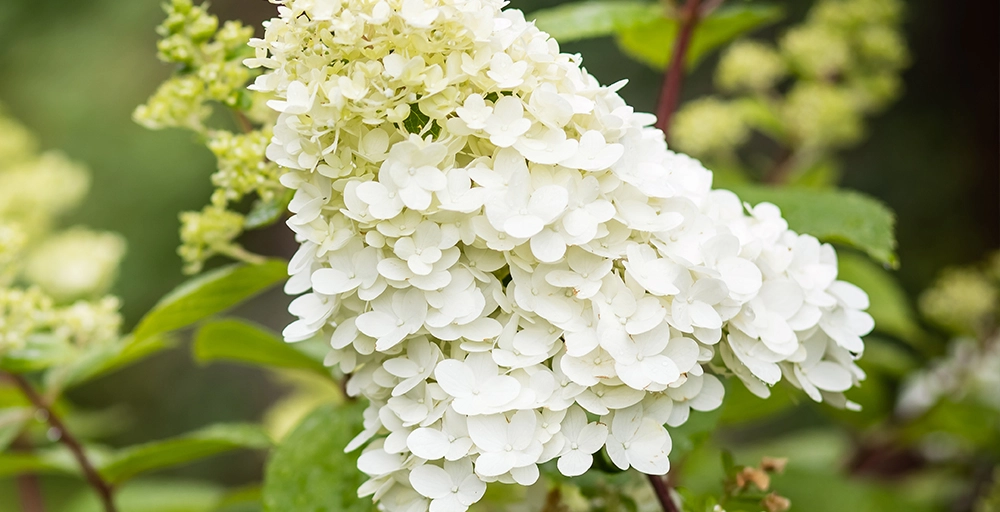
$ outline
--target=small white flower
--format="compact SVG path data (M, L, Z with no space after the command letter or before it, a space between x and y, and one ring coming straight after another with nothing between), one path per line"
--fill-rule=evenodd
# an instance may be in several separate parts
M517 380L508 376L498 374L499 368L489 354L470 354L464 362L451 359L441 360L433 374L444 391L454 398L452 406L457 412L467 415L489 414L502 411L504 407L518 396L521 387Z
M470 506L480 500L486 491L486 484L473 473L471 461L467 458L457 461L448 461L444 463L443 467L427 464L414 468L410 473L409 480L414 489L422 495L432 500L430 504L430 512L464 512Z
M557 464L559 471L566 476L578 476L588 471L593 463L593 454L603 447L608 435L608 430L606 425L599 423L588 423L586 415L579 407L572 407L567 411L561 427L561 431L566 440L561 454Z

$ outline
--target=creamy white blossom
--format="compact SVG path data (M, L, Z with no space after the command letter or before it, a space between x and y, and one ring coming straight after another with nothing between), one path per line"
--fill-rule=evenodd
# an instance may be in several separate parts
M872 326L863 291L838 280L833 247L790 231L774 205L745 205L733 193L711 189L712 174L694 159L669 151L651 115L634 112L616 92L623 84L603 87L581 67L580 57L559 52L558 43L498 0L287 0L253 45L259 53L246 63L268 69L252 87L277 97L270 105L280 113L267 155L287 170L281 182L296 191L288 223L302 245L290 265L289 293L301 294L289 308L298 319L284 331L288 342L320 335L331 340L329 362L352 374L347 392L369 399L364 431L349 447L366 446L358 465L372 479L360 489L389 511L462 511L482 497L487 482L533 484L540 464L553 459L565 475L582 475L602 446L616 465L658 475L669 471L670 427L683 424L691 412L719 408L725 389L717 374L733 374L759 396L783 378L817 400L853 407L841 394L865 376L854 363Z

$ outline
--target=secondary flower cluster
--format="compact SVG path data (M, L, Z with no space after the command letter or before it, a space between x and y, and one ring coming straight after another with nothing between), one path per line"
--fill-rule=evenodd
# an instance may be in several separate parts
M278 182L279 168L263 156L271 135L269 129L253 129L253 123L273 124L274 113L265 107L263 96L244 89L255 73L241 63L253 51L245 45L252 36L253 30L233 20L219 25L219 19L207 12L207 5L195 6L191 0L172 0L163 6L168 16L156 31L163 37L158 43L159 59L177 66L175 73L163 83L144 105L140 105L134 112L134 120L149 129L185 128L198 134L217 159L218 171L211 176L215 187L210 203L201 210L180 213L182 244L178 251L185 263L185 273L198 273L207 259L219 254L246 261L256 261L261 258L248 252L235 241L246 230L261 227L275 220L287 202L286 190ZM230 110L244 133L237 133L208 126L212 114L220 104ZM248 197L256 198L253 210L246 215L237 211L238 205Z
M299 318L283 332L290 343L322 335L332 343L328 363L352 374L347 392L369 399L364 431L348 448L366 446L358 466L372 478L361 488L388 511L462 511L482 497L487 482L533 484L539 476L538 464L555 459L563 475L582 475L603 446L616 466L658 475L668 472L671 440L665 427L683 424L691 411L720 407L725 389L716 374L732 372L760 397L783 378L815 399L852 407L841 394L864 377L854 361L864 349L861 337L873 328L864 291L838 280L835 250L810 236L790 232L776 207L765 203L749 209L731 192L711 189L712 174L691 158L668 150L652 116L634 112L616 92L623 84L604 88L581 67L580 57L560 53L558 43L497 0L295 0L282 3L247 65L267 68L252 88L276 95L270 106L280 113L267 157L287 170L280 181L295 190L289 223L301 245L289 268L290 312Z
M116 339L121 322L118 299L110 296L97 298L108 290L117 272L118 265L125 252L124 240L118 234L92 231L78 227L53 234L53 227L59 217L77 205L89 189L89 176L85 168L54 152L38 154L35 139L23 126L6 116L0 108L0 359L19 351L38 351L40 346L51 349L61 343L77 347L105 343Z

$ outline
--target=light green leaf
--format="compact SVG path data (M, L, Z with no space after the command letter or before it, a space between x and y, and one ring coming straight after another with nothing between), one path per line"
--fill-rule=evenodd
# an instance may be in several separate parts
M12 373L28 373L42 370L69 361L75 353L75 349L63 339L57 336L46 334L32 335L27 339L24 346L8 352L0 358L0 369Z
M867 312L875 319L875 331L890 335L915 345L922 344L925 335L918 323L916 315L905 292L892 275L866 257L848 252L838 254L839 270L838 278L857 285L868 293L871 304Z
M661 17L664 9L655 3L634 1L596 0L562 4L553 8L536 11L528 15L529 20L532 16L538 28L550 34L561 43L584 39L611 35L648 21L652 17Z
M785 16L782 8L776 5L734 5L715 10L712 14L698 23L692 36L687 56L687 64L689 69L693 69L702 58L712 51L739 37L756 29L779 21Z
M673 441L673 446L671 453L673 460L683 460L685 456L702 445L710 439L720 420L722 413L722 407L706 412L690 410L690 419L678 427L667 428Z
M296 510L307 510L311 512L366 512L374 509L370 499L357 497L357 489L367 479L356 467L358 451L344 454L345 445L361 430L362 405L357 403L350 405L324 405L309 414L299 425L274 451L266 469L263 496L264 511L281 512Z
M836 243L862 250L876 260L889 265L898 266L895 250L896 242L894 232L895 217L892 211L878 200L857 192L845 190L822 190L798 188L774 188L750 185L743 185L732 189L742 200L754 205L763 202L771 202L779 207L790 228L800 233L807 233L827 242Z
M158 352L174 346L174 341L165 336L158 335L139 339L132 336L128 336L110 345L96 346L90 347L76 359L66 365L54 368L45 375L46 387L50 391L66 389L83 383L121 368Z
M668 66L672 55L673 45L677 35L677 24L675 20L660 16L650 18L645 22L617 32L617 43L622 52L634 59L655 69L662 71Z
M285 342L275 335L263 328L236 319L227 319L203 325L195 337L193 348L195 358L201 362L220 360L236 361L271 367L302 369L313 371L328 376L329 372L323 365L322 359L316 359L299 350L293 345Z
M135 338L140 340L190 325L200 320L234 306L287 278L286 262L279 260L270 260L258 265L238 264L230 265L211 271L186 282L164 297L140 322L135 331Z
M706 18L699 21L692 34L686 57L686 67L691 70L707 55L712 51L744 34L762 26L776 22L783 17L783 10L778 6L754 5L743 5L719 8ZM617 30L618 44L625 53L639 61L657 70L664 70L670 63L674 44L678 31L678 25L676 20L659 16L648 16L647 21Z
M7 407L0 410L0 452L4 451L14 440L20 433L34 414L34 409L31 407Z
M29 452L0 452L0 478L9 477L27 473L39 474L80 476L79 469L70 452L64 446L56 446L52 448L40 449Z
M118 509L122 512L209 512L214 511L223 498L225 490L219 486L208 482L177 480L156 480L138 480L124 485L115 495L115 501ZM60 509L64 512L103 512L104 508L92 490L86 489L80 491L65 507Z
M174 438L156 441L123 449L109 457L98 469L107 480L113 483L121 482L141 473L174 466L228 451L239 449L262 449L270 447L271 441L267 434L259 426L246 424L218 424Z

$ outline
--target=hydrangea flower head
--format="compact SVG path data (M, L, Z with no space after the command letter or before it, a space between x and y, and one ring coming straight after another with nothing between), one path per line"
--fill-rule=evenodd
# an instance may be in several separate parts
M579 57L561 53L556 41L497 0L289 0L282 3L247 65L267 68L252 88L276 96L269 106L280 113L266 155L287 170L280 181L295 192L288 223L301 246L289 266L290 311L298 318L283 333L289 342L322 335L332 343L327 363L351 374L347 392L369 399L364 431L349 448L365 447L358 466L372 478L360 489L387 510L462 511L481 497L487 482L533 484L539 477L538 465L552 459L566 476L584 473L602 446L618 467L663 475L669 470L670 434L664 426L684 424L690 412L716 409L723 401L722 373L735 375L759 396L783 378L816 400L853 407L841 394L865 376L853 362L863 351L861 337L873 328L864 291L838 280L834 248L790 231L774 205L747 206L729 191L711 190L712 174L692 158L668 150L652 115L634 112L617 93L622 84L605 87L583 69Z

